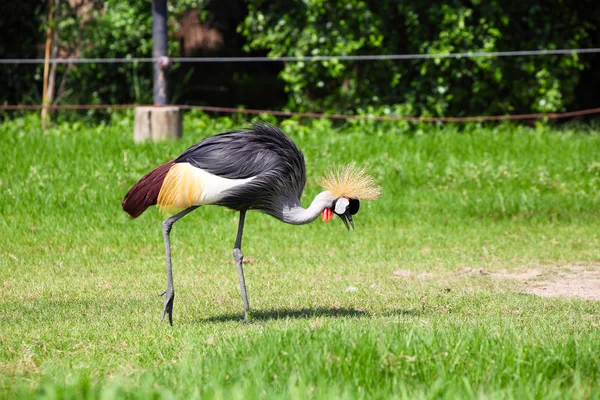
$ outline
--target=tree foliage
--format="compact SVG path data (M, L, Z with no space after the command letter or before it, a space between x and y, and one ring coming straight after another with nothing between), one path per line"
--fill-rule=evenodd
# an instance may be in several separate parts
M65 4L63 8L63 17L59 26L61 47L68 56L91 58L119 58L152 57L152 19L150 2L143 0L133 0L125 2L117 0L106 0L101 2L89 1L94 7L84 12ZM77 84L70 84L70 92L67 98L71 103L121 103L125 102L152 103L152 65L147 63L124 63L122 64L79 64L62 68L70 81ZM169 9L171 17L169 25L171 38L177 26L175 16L196 1L177 1L175 6ZM169 53L176 52L178 46L176 40L169 40Z
M480 1L434 1L324 0L282 1L250 0L248 15L240 29L248 39L247 49L268 49L271 56L378 54L438 54L472 51L497 51L588 47L591 43L590 35L596 28L586 13L598 7L588 0L575 3L566 1L532 2L511 2L506 0ZM418 114L444 115L485 114L538 111L543 112L561 111L574 103L574 91L579 81L580 71L586 67L585 59L575 55L561 56L500 58L470 58L403 61L347 62L328 61L305 63L287 63L280 76L285 82L289 97L288 107L296 109L350 109L383 104L406 104L405 110Z
M41 25L41 19L45 10L42 4L33 2L0 2L0 30L4 39L0 41L0 58L36 58L38 54L38 44L44 40ZM41 103L41 91L34 82L41 82L41 70L35 66L26 66L15 64L2 64L0 68L0 103Z
M171 70L170 97L175 101L219 105L264 106L265 97L294 110L361 112L388 105L399 114L447 116L561 111L585 106L598 106L600 79L600 57L596 55L563 55L536 57L492 57L418 60L289 62L269 69L266 64L248 64L242 69L228 65L175 65ZM266 54L273 56L299 56L375 54L440 54L462 52L600 47L600 4L591 0L560 0L513 2L506 0L383 1L379 0L228 0L244 10L232 50L231 40L223 55ZM150 1L83 0L78 2L61 1L60 36L61 57L150 57L152 53ZM58 72L59 101L63 103L152 103L152 64L125 63L61 65ZM30 58L44 56L39 50L44 38L47 11L43 3L22 2L0 16L0 25L8 34L23 38L19 46L9 41L0 44L0 57ZM7 74L0 74L0 85L8 90L0 91L0 103L41 103L41 65L28 66L1 66ZM176 34L180 17L185 10L196 8L201 21L207 21L226 6L217 7L214 0L171 0L169 4L169 45L171 55L182 55ZM225 16L218 21L229 25L229 31L235 30L239 20ZM287 93L279 92L271 77L277 75Z
M117 0L67 2L63 0L60 4L59 23L52 27L59 29L59 56L66 58L107 58L152 57L152 26L151 3L145 0L133 0L125 2ZM118 63L112 64L92 63L88 64L59 64L57 78L59 87L58 100L63 103L85 104L152 103L152 65L147 63ZM5 26L18 37L25 38L24 42L7 41L0 45L0 58L44 58L42 49L45 38L48 10L45 4L18 3L8 16L0 18L0 26ZM31 65L8 66L10 77L8 84L17 90L10 96L0 94L0 101L7 102L41 103L41 93L43 64ZM169 34L172 39L177 28L177 17L182 11L200 2L190 0L180 0L170 6ZM178 44L176 40L169 40L169 50L172 54L177 52Z

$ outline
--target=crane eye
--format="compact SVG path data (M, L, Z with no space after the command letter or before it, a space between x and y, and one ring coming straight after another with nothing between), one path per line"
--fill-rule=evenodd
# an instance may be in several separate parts
M360 206L360 201L357 199L349 199L349 206L348 204L349 210L351 215L354 215L358 213Z

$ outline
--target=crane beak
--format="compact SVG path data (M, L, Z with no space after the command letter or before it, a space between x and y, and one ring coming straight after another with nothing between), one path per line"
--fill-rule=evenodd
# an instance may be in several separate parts
M337 214L344 223L347 229L350 231L350 228L351 226L353 231L354 229L354 225L353 221L352 216L349 212L344 213L346 214Z

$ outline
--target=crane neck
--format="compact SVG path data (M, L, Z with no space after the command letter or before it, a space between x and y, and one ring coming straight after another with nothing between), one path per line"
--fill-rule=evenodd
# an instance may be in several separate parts
M297 225L307 224L315 220L325 208L332 206L335 199L335 196L330 191L325 191L318 194L307 209L302 207L299 201L284 204L282 212L281 220L286 223Z

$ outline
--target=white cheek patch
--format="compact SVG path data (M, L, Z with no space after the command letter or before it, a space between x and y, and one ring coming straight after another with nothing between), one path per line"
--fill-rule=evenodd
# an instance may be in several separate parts
M349 200L343 197L338 199L335 205L334 212L337 214L344 214L348 205L349 205Z

